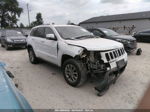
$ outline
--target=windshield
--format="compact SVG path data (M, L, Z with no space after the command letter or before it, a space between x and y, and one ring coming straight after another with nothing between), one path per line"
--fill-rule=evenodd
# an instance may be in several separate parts
M78 26L57 26L55 27L58 32L62 38L67 39L74 39L85 38L89 38L93 37L93 33L92 35L90 32L83 28Z
M13 36L22 36L24 35L20 32L15 30L6 30L5 34L6 33L5 35L8 37Z
M108 36L120 35L118 33L112 30L108 29L100 29Z

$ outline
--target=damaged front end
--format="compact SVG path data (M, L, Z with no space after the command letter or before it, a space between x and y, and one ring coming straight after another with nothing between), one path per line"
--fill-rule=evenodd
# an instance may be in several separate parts
M83 50L83 52L79 54L76 58L81 61L86 65L88 72L91 76L96 76L98 79L99 77L103 79L99 84L99 85L94 88L99 92L98 95L100 96L104 94L107 89L108 91L109 86L112 84L114 84L120 75L125 69L127 64L127 60L123 58L126 57L126 53L124 49L125 48L121 48L121 49L106 51L91 51Z

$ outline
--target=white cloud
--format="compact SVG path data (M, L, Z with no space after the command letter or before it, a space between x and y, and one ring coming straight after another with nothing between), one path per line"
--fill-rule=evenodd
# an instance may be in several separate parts
M114 4L118 3L122 3L126 1L124 0L100 0L101 3L116 3Z
M30 11L31 21L35 20L36 13L41 12L45 23L50 23L54 22L57 24L66 24L68 20L71 20L73 22L78 23L86 19L88 19L92 17L104 15L108 15L117 14L134 12L145 11L150 11L150 2L145 2L146 0L103 0L19 0L21 7L25 8L24 9L24 13L21 15L20 22L23 22L24 24L28 24L27 13L26 7L26 3L29 3L30 9Z

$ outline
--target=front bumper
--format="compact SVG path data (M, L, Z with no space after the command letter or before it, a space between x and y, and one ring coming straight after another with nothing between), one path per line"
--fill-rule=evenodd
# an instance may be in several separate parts
M124 62L124 64L120 66L117 64L117 67L115 67L111 69L104 72L104 77L103 81L100 82L99 85L96 86L95 89L96 90L99 92L98 95L101 96L108 90L110 85L115 83L116 81L119 77L124 71L127 65L127 62Z
M136 41L132 41L129 43L123 43L125 49L127 53L130 53L137 49L137 42Z
M7 43L8 47L26 47L27 43L28 42L7 42L6 45Z

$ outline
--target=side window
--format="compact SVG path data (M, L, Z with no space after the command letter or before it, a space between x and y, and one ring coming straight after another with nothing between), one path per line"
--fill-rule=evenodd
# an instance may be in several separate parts
M44 32L44 28L40 27L41 28L37 28L35 36L36 35L38 37L44 38L45 37Z
M92 33L97 36L102 36L103 38L104 34L97 30L93 30Z
M30 34L32 36L36 36L36 29L33 29Z
M45 37L46 35L47 34L54 34L53 30L52 29L47 27L46 29L45 27Z
M37 28L33 29L30 35L32 36L44 38L45 37L44 34L44 28L40 27L41 28Z

